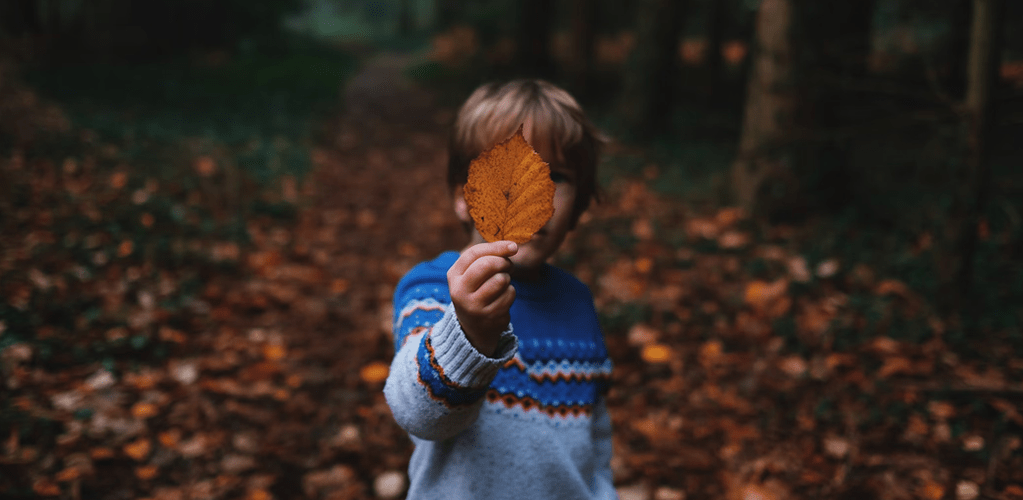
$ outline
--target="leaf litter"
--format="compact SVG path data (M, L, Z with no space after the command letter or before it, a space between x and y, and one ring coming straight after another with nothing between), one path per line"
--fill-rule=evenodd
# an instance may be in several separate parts
M201 231L204 221L227 221L240 204L228 205L217 190L228 158L192 157L199 180L194 189L146 176L117 159L118 144L103 144L83 130L67 158L16 148L0 159L4 245L0 250L0 372L5 387L0 398L0 466L17 473L0 476L0 494L73 498L392 498L401 495L411 443L391 417L380 391L392 350L388 328L392 287L411 266L468 239L447 204L443 177L445 137L439 131L387 123L355 124L342 118L327 126L337 143L326 141L312 152L314 171L300 183L249 189L252 203L265 207L296 206L282 212L246 211L241 240ZM559 261L591 286L616 366L609 404L615 426L613 470L620 493L631 498L746 499L819 498L1016 498L1023 496L1022 361L1006 355L996 367L958 352L943 335L946 320L901 282L799 252L791 230L761 230L732 207L701 212L648 190L647 179L623 179L608 186L608 202L595 208L566 244ZM901 338L899 329L910 320L926 325L930 334L918 342Z

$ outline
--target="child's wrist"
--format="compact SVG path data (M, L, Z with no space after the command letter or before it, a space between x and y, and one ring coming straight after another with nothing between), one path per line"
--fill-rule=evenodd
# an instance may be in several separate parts
M504 329L493 334L490 332L483 334L468 330L463 325L463 330L468 341L478 352L489 358L496 358L501 338L501 333L503 333Z

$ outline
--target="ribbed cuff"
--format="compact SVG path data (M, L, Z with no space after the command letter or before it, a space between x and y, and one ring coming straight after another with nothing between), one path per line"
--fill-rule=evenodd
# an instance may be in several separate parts
M490 358L479 352L468 340L458 322L453 305L449 303L441 320L433 326L430 337L436 360L446 377L459 386L469 388L477 388L489 385L501 367L513 357L517 351L517 339L513 333L511 325L501 336L498 345L498 357Z

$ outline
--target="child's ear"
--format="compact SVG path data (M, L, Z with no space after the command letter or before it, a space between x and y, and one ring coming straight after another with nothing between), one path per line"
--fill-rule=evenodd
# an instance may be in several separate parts
M466 223L471 222L471 217L469 213L468 207L464 197L464 185L457 185L453 191L453 204L456 215L461 222Z

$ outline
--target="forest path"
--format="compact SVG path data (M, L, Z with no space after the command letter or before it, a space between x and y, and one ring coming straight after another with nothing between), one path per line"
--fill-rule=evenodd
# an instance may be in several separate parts
M353 479L323 486L332 490L348 490L358 499L373 479L387 472L404 474L412 447L404 432L394 422L382 394L383 378L394 351L391 338L392 292L399 278L415 264L462 244L466 237L454 216L445 180L447 127L453 112L435 105L433 96L406 76L406 68L417 60L412 56L385 52L370 59L345 85L343 111L323 124L311 151L313 168L298 188L284 194L299 206L295 224L284 231L272 222L254 237L256 284L247 286L264 290L280 304L253 320L257 327L280 331L288 349L289 364L303 382L300 389L317 407L295 411L284 407L275 416L277 431L268 433L281 468L292 471L291 480L305 485L339 475ZM275 485L282 490L299 485L286 481Z
M68 151L14 151L0 161L6 241L22 244L0 248L0 376L0 426L5 437L0 464L17 472L0 476L0 496L7 498L308 498L399 498L412 445L391 416L381 390L394 349L390 335L393 287L410 266L466 242L445 184L446 138L453 112L406 76L416 57L382 52L366 62L337 98L337 114L322 121L309 145L313 170L299 179L284 171L268 185L234 183L244 203L227 203L222 186L232 186L229 152L185 151L177 181L159 181L149 170L115 162L127 141L96 141L95 134L74 128ZM1011 355L979 360L946 344L943 322L907 284L816 250L798 229L778 227L762 233L742 212L725 206L703 213L652 189L665 165L649 164L640 177L621 175L606 184L606 200L590 210L559 252L559 264L591 287L616 369L607 401L615 429L612 467L623 498L774 498L948 498L956 491L985 488L984 498L1023 498L1023 457L1020 453L1020 361ZM4 81L0 102L27 106L23 123L45 123L51 112L25 88ZM232 208L245 206L243 242L235 232L203 229L211 219L236 216ZM45 314L33 320L33 303Z

